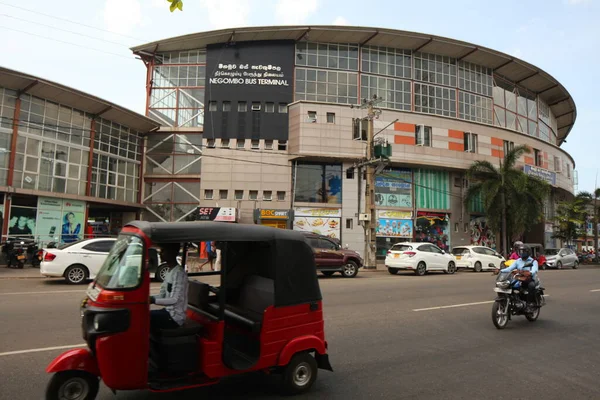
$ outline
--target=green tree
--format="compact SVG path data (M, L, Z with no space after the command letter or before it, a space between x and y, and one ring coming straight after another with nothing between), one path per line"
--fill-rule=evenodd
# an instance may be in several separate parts
M600 211L599 207L600 193L600 188L596 188L593 193L587 192L579 192L578 197L585 200L587 208L586 213L589 214L589 210L591 207L591 218L593 227L594 245L593 247L596 254L597 253L598 243L598 235L599 237L598 227ZM587 228L585 236L587 240Z
M515 167L517 160L524 154L532 152L527 146L517 146L506 154L498 167L487 161L481 160L475 161L466 172L467 178L471 181L465 200L467 204L478 200L482 202L485 214L491 229L497 232L501 232L502 249L505 253L509 251L508 239L513 239L521 235L528 230L530 226L541 221L543 217L544 202L550 192L550 186L545 182L537 178L526 175L523 171Z
M587 209L590 202L590 193L584 192L580 192L572 201L564 201L559 204L556 211L555 220L555 232L553 237L558 238L572 245L575 239L582 235L587 235Z

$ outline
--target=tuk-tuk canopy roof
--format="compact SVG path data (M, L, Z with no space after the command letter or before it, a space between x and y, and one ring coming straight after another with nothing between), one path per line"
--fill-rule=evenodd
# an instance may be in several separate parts
M279 229L257 225L202 221L182 222L156 222L134 221L125 225L134 227L140 229L154 244L163 243L176 243L209 241L248 242L254 241L258 242L262 241L283 240L305 242L305 238L303 234L295 231Z
M242 271L242 276L257 275L274 281L274 306L288 306L322 300L316 269L314 253L303 233L257 225L235 224L220 222L178 222L174 223L135 221L125 225L141 230L154 244L171 243L196 243L206 241L227 242L226 252L223 256L223 280L230 281Z

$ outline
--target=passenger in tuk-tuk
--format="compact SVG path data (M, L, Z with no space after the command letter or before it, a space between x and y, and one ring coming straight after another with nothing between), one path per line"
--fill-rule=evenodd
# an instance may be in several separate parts
M157 296L150 296L150 303L166 307L158 310L151 310L150 317L150 326L152 330L169 329L174 329L183 325L186 319L186 312L188 300L188 277L183 266L177 262L177 256L180 250L180 244L171 244L160 244L161 254L161 259L169 266L169 271L161 285L160 292Z

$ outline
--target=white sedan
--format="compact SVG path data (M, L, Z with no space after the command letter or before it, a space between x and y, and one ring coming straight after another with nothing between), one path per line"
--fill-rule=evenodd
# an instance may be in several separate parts
M505 261L504 257L492 249L484 246L457 246L452 249L452 253L456 260L456 264L458 268L465 268L472 269L476 272L492 269L489 265L492 264L496 267L499 267L501 262Z
M79 284L84 282L89 279L94 279L102 266L109 252L117 239L111 238L99 238L95 239L88 239L60 246L56 248L43 249L43 258L40 267L40 274L47 277L64 277L67 282L71 284Z
M399 270L413 270L417 275L422 276L431 271L443 271L444 273L453 274L456 272L456 265L454 257L431 243L396 243L388 252L385 260L385 264L390 274L397 274Z

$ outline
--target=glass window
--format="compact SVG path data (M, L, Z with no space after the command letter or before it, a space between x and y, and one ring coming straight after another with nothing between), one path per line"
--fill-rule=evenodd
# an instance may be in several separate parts
M296 68L296 81L295 94L296 100L304 100L346 104L358 104L358 75L355 73L350 73L338 71L326 71L310 69Z
M381 107L403 110L411 110L411 85L410 81L380 77L363 74L361 76L361 96L365 98L372 98L376 95L384 100L380 104Z
M279 151L283 151L287 150L287 141L278 140L278 149Z
M423 81L446 86L457 87L456 60L452 58L439 55L420 53L415 53L414 57L415 63L415 80Z
M105 261L96 278L96 282L104 289L115 290L126 288L132 288L138 285L142 277L142 271L144 247L142 240L134 236L126 235L128 236L120 236L116 242L111 241L112 248Z
M268 113L273 113L275 112L275 108L274 103L270 102L267 102L265 105L265 112Z
M209 111L212 112L216 112L217 110L217 102L215 101L210 101L209 104Z
M221 148L230 148L230 140L228 139L221 139Z
M243 190L235 190L234 195L234 199L237 200L243 200L243 196L244 192Z
M247 110L247 102L238 102L238 112L246 112Z
M475 94L459 91L459 118L483 123L492 124L492 99L487 97L480 96Z
M432 128L428 126L421 125L417 125L415 128L415 136L416 144L420 146L425 146L429 147L433 146L431 141L432 137L431 132Z
M362 48L362 62L361 71L381 75L386 75L404 78L411 78L411 51L393 48L370 46L366 46Z
M287 113L288 110L287 105L286 103L279 103L278 113Z
M456 89L430 85L425 85L421 83L415 83L415 111L430 114L444 115L450 117L456 117Z
M237 139L237 144L236 144L238 149L243 149L245 146L245 139Z
M259 149L260 141L258 139L254 139L252 140L251 141L251 148L254 149Z
M258 198L258 191L256 190L250 190L249 193L249 200L257 200Z
M272 150L273 148L273 140L265 140L265 150Z
M326 115L327 121L327 123L331 123L334 124L335 122L335 113L329 113L329 111Z
M492 70L488 68L477 65L468 62L460 61L458 63L458 78L459 88L467 91L476 93L484 96L491 97L493 92L492 83Z
M295 201L301 202L320 203L341 204L342 198L341 188L342 182L342 164L323 164L299 163L295 169L296 173L296 186Z
M231 110L231 102L229 101L224 101L222 104L223 108L223 112L230 112Z
M263 191L263 200L266 201L271 201L272 199L272 191Z
M219 190L219 199L222 200L227 200L228 196L228 190Z
M358 70L358 46L351 44L320 44L308 42L297 42L296 47L296 65L303 66L309 66L335 69Z
M211 189L205 189L204 194L204 198L207 200L212 200L213 198L213 190Z
M478 147L478 138L477 134L470 132L464 132L464 148L465 152L473 153L477 153Z
M285 193L287 192L283 191L277 191L277 200L280 201L285 201Z

